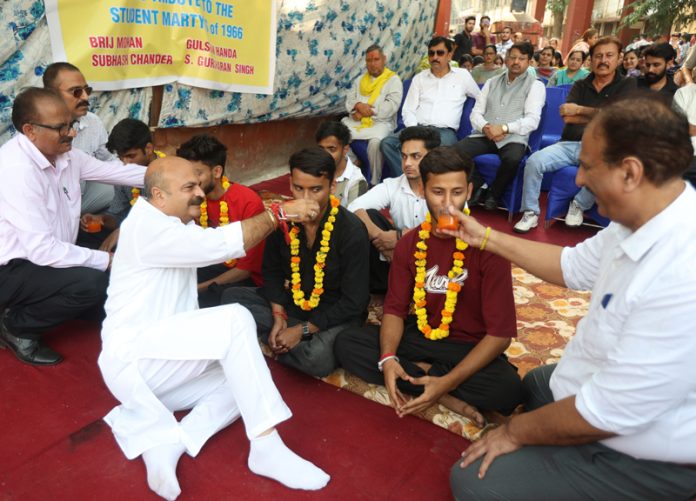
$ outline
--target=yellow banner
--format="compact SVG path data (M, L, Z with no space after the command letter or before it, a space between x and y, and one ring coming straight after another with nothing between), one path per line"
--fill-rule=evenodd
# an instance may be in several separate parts
M114 90L178 82L193 86L226 91L272 94L275 69L276 21L275 0L45 0L47 18L54 61L67 61L79 67L88 82L97 90Z

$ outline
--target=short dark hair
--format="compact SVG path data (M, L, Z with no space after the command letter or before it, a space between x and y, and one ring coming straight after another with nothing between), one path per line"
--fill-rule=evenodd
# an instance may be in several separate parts
M381 47L377 44L372 44L366 49L365 54L366 55L371 52L374 51L379 51L381 55L382 54L385 54L384 53Z
M134 148L144 150L148 143L152 143L152 135L148 125L139 120L131 118L127 118L120 121L114 126L109 135L106 147L110 152L120 155Z
M293 154L289 160L290 171L297 169L309 175L316 177L320 177L325 176L331 183L335 176L336 164L332 156L323 149L317 146L313 146L299 151Z
M324 121L319 126L315 134L315 139L317 143L328 137L335 136L341 144L344 147L350 144L351 140L351 133L348 127L341 122L335 121Z
M504 26L501 31L502 32L506 30L509 30L511 33L512 35L513 31L513 30L511 26Z
M474 59L473 61L473 57L469 54L464 54L460 57L459 64L460 66L464 66L465 61L466 62L470 62L473 66Z
M555 51L555 50L552 46L548 45L550 46L546 46L539 51L541 53L543 53L545 51L550 51L553 58Z
M482 15L479 21L480 24L484 19L488 19L490 23L491 19L488 15Z
M430 151L421 160L419 166L422 182L426 184L429 176L432 174L437 175L452 172L465 172L467 175L467 181L471 180L471 176L474 166L473 160L467 155L462 155L453 146L440 146Z
M483 56L477 55L478 56L474 56L473 61L474 66L479 66L477 65L483 64L484 60Z
M201 134L193 137L181 145L176 151L176 155L190 161L200 162L211 168L215 167L219 165L225 167L227 155L227 150L226 146L214 137L208 134Z
M399 140L401 144L413 140L420 140L424 142L425 149L429 151L439 146L441 142L440 134L436 128L428 126L411 126L403 129L399 135Z
M57 62L51 64L47 66L42 76L43 84L45 88L56 88L55 84L59 74L62 71L69 71L80 72L79 68L72 64L67 62Z
M676 52L672 46L668 43L662 43L660 44L654 44L645 48L643 52L643 57L654 57L662 59L666 62L674 60L676 56Z
M621 52L623 49L623 45L621 41L617 37L613 36L604 36L606 37L599 38L595 44L589 48L589 53L592 57L596 48L602 45L613 44L617 47L618 52Z
M491 48L494 50L495 54L497 54L497 48L495 44L489 44L484 46L484 52L485 54L485 50Z
M693 160L694 152L689 133L689 123L685 116L674 111L668 102L654 98L653 93L648 91L635 91L602 108L593 121L599 128L598 134L604 139L605 145L603 153L603 160L611 165L617 164L630 155L640 159L643 163L645 177L657 187L672 179L681 178Z
M22 129L25 124L38 121L40 116L38 102L44 99L56 100L64 106L64 102L59 94L52 89L33 87L29 87L22 90L15 98L13 104L11 117L14 128L21 133Z
M446 46L447 51L450 52L453 50L453 42L449 39L445 37L441 36L434 36L428 43L428 48L436 46L442 43Z
M510 47L506 53L506 56L510 54L513 49L517 50L523 55L527 55L530 61L535 56L534 49L531 43L526 41L522 41L524 42L519 42L515 43Z
M465 24L470 21L473 20L475 23L476 19L476 16L472 15L470 15L465 18Z

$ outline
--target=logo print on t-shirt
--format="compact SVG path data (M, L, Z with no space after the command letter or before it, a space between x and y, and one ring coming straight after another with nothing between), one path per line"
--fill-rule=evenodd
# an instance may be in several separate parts
M427 293L438 294L445 294L447 291L447 287L450 280L447 275L438 275L439 265L435 265L426 271L425 290ZM463 286L468 274L468 270L464 268L461 274L453 279L454 282Z

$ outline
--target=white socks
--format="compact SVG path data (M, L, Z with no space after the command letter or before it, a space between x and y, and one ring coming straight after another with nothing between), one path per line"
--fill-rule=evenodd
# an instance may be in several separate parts
M250 443L250 451L248 462L249 469L257 474L271 478L293 489L318 490L324 487L330 479L329 475L311 463L300 457L289 449L282 440L275 429L270 434L253 439Z
M185 451L185 447L181 444L165 444L145 451L142 455L147 471L147 479L149 487L160 496L170 501L174 500L180 495L181 491L176 474L176 470L179 459Z

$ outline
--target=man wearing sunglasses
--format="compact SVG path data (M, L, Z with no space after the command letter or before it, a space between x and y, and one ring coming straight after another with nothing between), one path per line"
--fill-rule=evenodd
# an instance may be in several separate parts
M456 131L459 127L463 108L467 97L478 99L480 95L480 90L468 70L450 67L453 49L453 42L445 37L435 36L428 44L428 57L430 68L419 73L414 76L402 108L402 117L405 128L418 125L436 127L439 133L442 145L454 145L457 141ZM383 139L380 145L385 161L388 177L398 176L402 174L400 144L398 132Z
M48 66L43 75L43 83L45 88L52 89L59 93L71 113L73 119L78 121L73 146L102 161L110 161L116 159L105 146L109 136L101 120L96 114L89 112L89 97L93 90L86 82L85 78L77 67L67 62L57 62ZM114 195L114 189L111 185L89 181L81 181L82 203L81 213L99 213L108 208Z
M108 280L105 270L111 266L112 253L75 246L79 224L81 199L80 180L92 180L114 184L143 187L145 168L141 166L101 161L71 147L77 132L77 124L61 96L50 89L31 87L17 94L12 110L12 123L19 133L0 148L0 285L0 348L9 348L18 359L31 365L55 365L63 358L42 342L42 334L69 319L87 316L91 318L100 316Z

